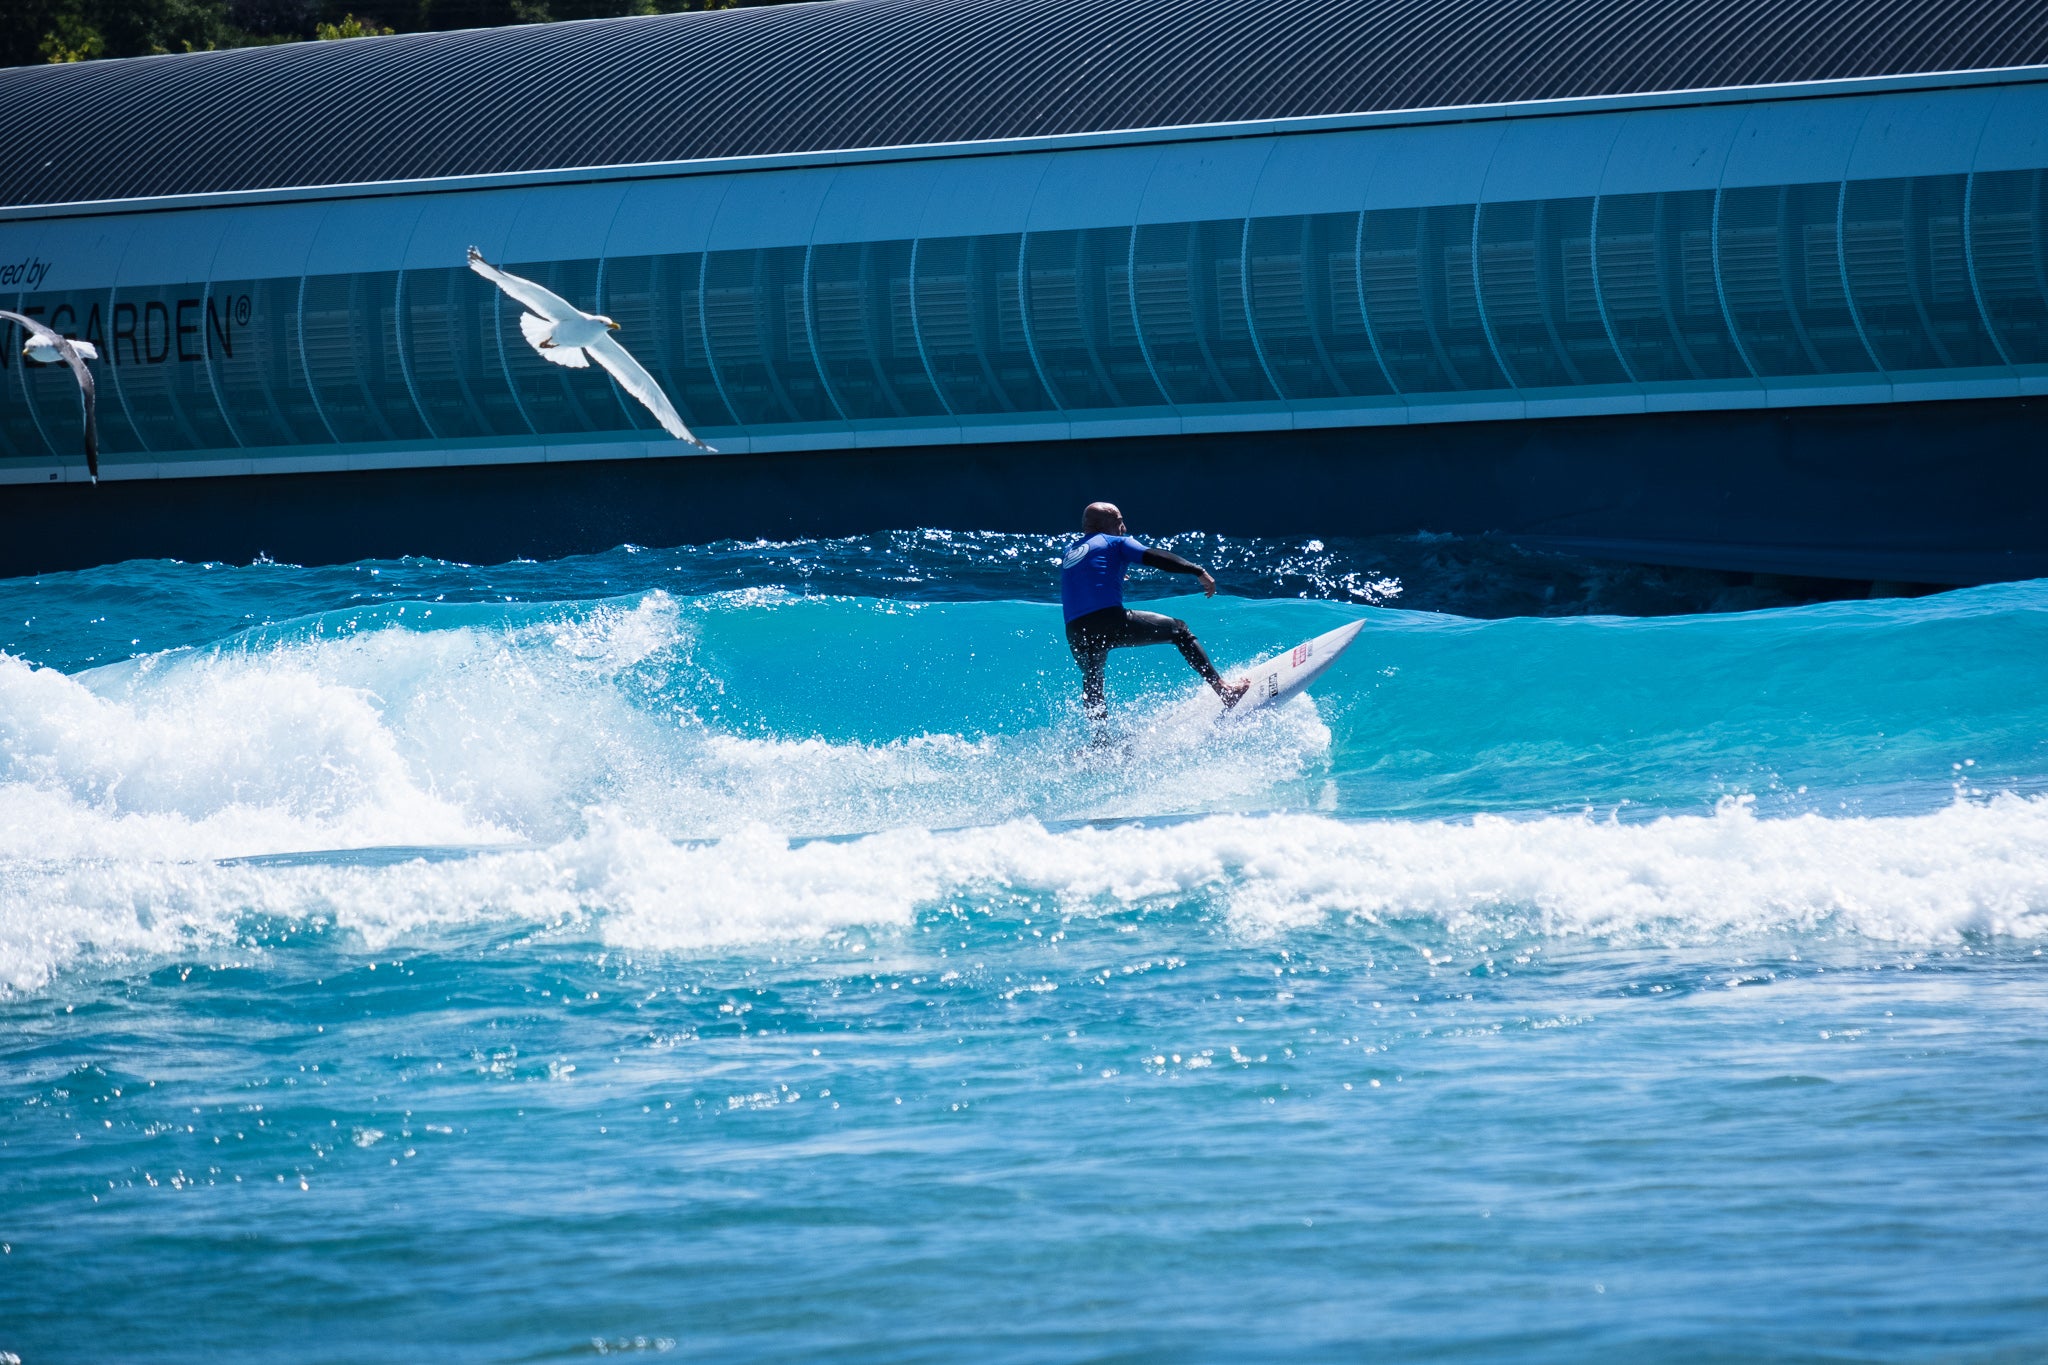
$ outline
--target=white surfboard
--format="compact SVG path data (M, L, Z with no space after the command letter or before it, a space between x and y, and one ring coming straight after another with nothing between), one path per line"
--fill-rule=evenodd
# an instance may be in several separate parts
M1249 681L1252 688L1227 712L1215 692L1206 687L1175 713L1174 720L1231 720L1297 696L1328 669L1360 633L1365 622L1361 619L1332 630L1242 669L1225 672L1225 680L1230 683Z

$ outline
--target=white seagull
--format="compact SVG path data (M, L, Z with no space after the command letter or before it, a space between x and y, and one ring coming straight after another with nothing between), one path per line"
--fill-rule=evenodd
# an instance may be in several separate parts
M70 366L80 387L84 418L84 442L90 480L97 482L97 438L95 381L84 361L100 359L97 350L90 342L75 341L24 315L0 309L0 317L20 324L28 335L22 353L28 358L44 364L63 362Z
M469 268L492 282L527 311L518 319L525 338L546 360L571 368L586 368L593 358L630 394L647 407L670 434L709 453L714 450L691 433L656 380L610 336L620 325L606 316L583 312L542 286L492 267L472 245L467 254Z

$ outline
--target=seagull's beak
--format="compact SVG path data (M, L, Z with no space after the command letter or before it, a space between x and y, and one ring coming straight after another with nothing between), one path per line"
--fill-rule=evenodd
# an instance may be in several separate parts
M607 326L608 330L614 332L621 330L620 324L614 321L608 321Z

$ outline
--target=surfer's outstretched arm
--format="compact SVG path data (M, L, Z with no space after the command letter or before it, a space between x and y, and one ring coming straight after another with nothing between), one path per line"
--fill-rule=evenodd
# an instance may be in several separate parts
M1215 581L1206 569L1174 553L1153 548L1146 548L1140 561L1146 566L1170 572L1194 575L1200 579L1206 596L1214 596L1217 589Z

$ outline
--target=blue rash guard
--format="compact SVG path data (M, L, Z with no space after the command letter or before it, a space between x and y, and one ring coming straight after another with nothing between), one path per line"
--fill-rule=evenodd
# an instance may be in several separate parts
M1064 617L1068 622L1100 610L1121 606L1125 573L1130 565L1141 561L1148 548L1131 537L1098 533L1071 543L1062 557L1061 582Z

